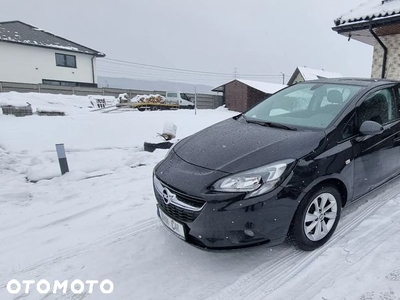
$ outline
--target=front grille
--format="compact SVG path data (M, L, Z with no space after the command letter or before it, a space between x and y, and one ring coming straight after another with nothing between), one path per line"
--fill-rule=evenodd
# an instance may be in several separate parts
M154 176L154 183L156 198L158 203L165 213L174 219L181 222L185 222L189 223L194 221L199 215L202 209L205 204L205 201L200 199L189 196L179 192L172 188L162 183ZM170 203L166 204L162 195L164 189L168 189L169 192L174 194L177 200L172 200Z
M188 223L192 222L199 216L200 212L201 211L192 211L181 208L176 206L171 203L169 204L165 204L161 196L157 193L156 194L157 202L161 207L166 214L177 221L182 222Z
M169 190L175 194L178 200L189 205L197 208L201 208L204 206L205 202L206 201L202 200L188 196L178 192L175 190L169 187L167 187Z

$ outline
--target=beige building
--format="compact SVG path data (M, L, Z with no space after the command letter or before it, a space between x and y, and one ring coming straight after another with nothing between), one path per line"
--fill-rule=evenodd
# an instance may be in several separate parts
M400 0L370 0L347 13L335 20L335 25L332 29L338 33L345 36L349 39L353 39L370 45L374 47L371 77L376 78L386 78L400 80Z

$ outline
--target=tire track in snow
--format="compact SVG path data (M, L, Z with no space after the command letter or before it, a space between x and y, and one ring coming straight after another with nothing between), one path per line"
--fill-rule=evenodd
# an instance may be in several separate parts
M347 254L342 255L343 261L342 263L339 262L329 267L329 272L317 272L318 276L314 276L312 280L307 280L302 282L300 292L292 299L310 299L316 297L316 291L319 291L321 287L329 287L332 283L332 274L343 274L343 269L351 268L355 264L356 264L378 248L382 246L386 241L394 236L399 234L400 230L400 225L393 221L396 220L400 217L400 211L398 210L393 214L389 214L393 209L392 205L388 205L380 211L379 217L379 221L373 216L364 221L371 221L371 225L377 223L377 226L364 226L362 232L354 232L350 240L346 238L342 238L342 240L347 240L345 247L342 248ZM381 219L382 213L386 211L390 217L390 218ZM394 192L394 197L398 196L398 192ZM349 245L349 251L345 248ZM270 296L275 297L272 293ZM369 227L366 231L365 227ZM352 229L356 231L356 227ZM296 287L300 287L298 283ZM377 201L380 199L374 199ZM391 201L385 201L390 203Z
M374 227L368 231L364 231L357 239L351 241L351 250L345 247L342 249L348 253L345 257L346 261L352 264L357 263L387 240L389 238L395 235L398 235L400 231L400 226L393 226L392 218L388 218L384 223L380 223L378 227ZM400 213L393 215L398 218Z
M331 239L323 246L311 252L306 252L292 248L289 248L281 253L275 258L273 263L267 262L239 278L236 282L210 297L206 298L209 300L233 299L249 299L247 300L265 299L270 294L289 280L299 273L317 258L331 246L350 232L382 206L382 204L387 202L392 198L399 195L399 191L396 190L382 191L382 193L371 198L365 203L359 206L356 211L344 215ZM382 233L383 229L376 232L368 238L368 242L364 243L357 248L360 249L370 243L375 241L377 237ZM371 193L375 194L376 190ZM378 191L383 188L382 186Z
M150 231L159 226L161 226L160 221L156 218L152 218L135 225L125 227L121 229L110 234L88 243L67 249L60 252L44 259L39 260L25 267L11 272L7 275L8 279L4 277L1 282L8 280L12 276L25 273L36 269L40 267L47 266L51 265L60 261L65 260L83 253L89 251L96 249L102 246L105 246L117 243L123 240L124 238L129 237L140 235L146 232Z

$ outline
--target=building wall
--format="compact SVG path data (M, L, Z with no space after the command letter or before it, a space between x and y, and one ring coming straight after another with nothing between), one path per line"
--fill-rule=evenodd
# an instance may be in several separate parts
M391 79L400 80L400 46L399 48L400 40L400 33L395 35L383 36L379 37L388 49L386 68L386 78ZM382 74L383 50L377 41L374 47L372 67L371 78L380 78Z
M247 109L248 109L259 103L268 97L268 94L265 93L255 89L251 87L248 87L248 94Z
M303 77L299 71L297 75L291 84L295 84L300 82L304 82L305 81Z
M269 95L265 93L255 89L239 81L234 81L225 85L225 92L224 94L226 107L230 110L239 112L243 112L247 110L260 102L268 97Z
M234 81L227 84L226 83L225 90L225 96L226 106L229 110L241 112L245 111L247 108L248 90L248 86L238 81Z
M50 49L24 45L2 42L0 42L0 81L15 82L31 83L35 84L42 83L42 79L46 79L77 82L93 83L91 60L92 56L83 54L54 49ZM73 68L56 66L55 53L67 54L76 56L76 62L77 68ZM95 82L97 81L95 75Z

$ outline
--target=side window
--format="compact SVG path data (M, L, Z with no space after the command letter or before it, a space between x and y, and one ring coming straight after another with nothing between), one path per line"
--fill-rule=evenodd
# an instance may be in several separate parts
M397 118L397 114L396 103L395 98L393 94L393 90L390 88L377 91L370 95L360 106L358 110L359 121L359 125L368 120L377 122L383 125L389 123Z
M342 134L342 138L343 140L348 138L356 134L357 132L357 130L355 118L355 114L353 114L353 115L347 123L344 128Z
M181 93L181 97L182 99L190 101L190 99L185 93Z

